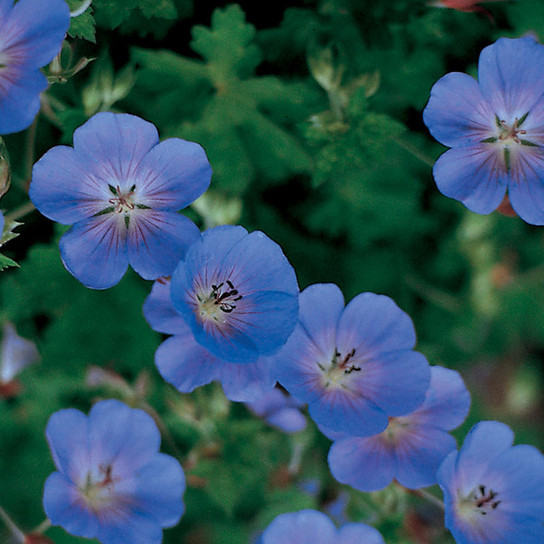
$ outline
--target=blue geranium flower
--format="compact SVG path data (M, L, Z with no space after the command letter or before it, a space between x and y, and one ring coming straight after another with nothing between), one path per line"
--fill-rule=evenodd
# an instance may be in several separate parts
M503 544L508 543L541 544L544 540L544 457L536 448L526 445L513 446L513 433L507 425L494 421L484 421L475 425L468 434L460 451L451 452L438 469L438 482L444 493L446 526L450 530L458 544Z
M0 0L0 135L21 131L29 126L40 109L40 94L48 85L46 77L38 69L50 62L59 52L70 23L70 15L68 6L64 0L20 0L13 6L13 0Z
M326 515L318 511L309 509L296 512L282 514L276 517L265 530L259 540L259 544L351 544L355 543L368 544L384 544L383 538L379 532L372 527L362 523L347 523L338 530Z
M199 237L199 231L192 221L176 212L192 202L206 190L210 183L211 169L204 151L198 144L174 138L159 143L155 126L131 114L97 113L74 133L74 148L59 145L50 150L35 164L29 196L40 212L49 218L64 224L75 224L60 240L61 255L67 270L88 287L99 289L111 287L120 281L129 264L144 279L153 279L171 274L189 245Z
M438 188L444 195L457 199L474 212L487 214L497 208L507 191L511 205L519 216L530 224L544 224L544 135L542 128L544 122L544 47L531 38L512 39L502 38L481 52L478 69L478 81L463 73L450 73L443 77L432 87L430 99L423 114L424 120L432 135L441 143L451 148L436 161L433 172Z
M178 461L169 455L159 453L160 434L152 418L142 410L132 409L117 400L105 400L94 405L87 417L76 409L64 409L52 415L47 426L46 435L57 470L46 481L44 493L44 509L53 525L59 525L73 535L88 538L95 538L103 544L159 544L162 540L162 528L176 525L184 511L182 496L185 489L184 473Z
M298 285L294 270L278 245L260 231L249 233L242 227L228 225L212 228L203 233L202 238L190 247L184 260L176 268L171 281L171 296L173 304L191 330L196 342L218 358L233 363L253 363L260 357L275 354L285 343L296 323L298 311Z
M246 404L249 410L258 416L266 420L269 424L286 433L295 433L304 429L307 423L306 419L300 410L303 404L294 397L288 394L281 389L276 387L253 401Z
M174 335L161 343L154 358L159 371L165 380L172 384L181 392L188 393L199 387L215 380L221 383L226 396L233 401L243 402L258 399L273 389L276 381L271 371L270 361L266 358L260 358L253 363L241 364L227 362L213 355L209 350L197 343L191 330L172 304L170 296L170 280L161 278L154 285L144 304L144 314L151 327L158 332Z
M335 441L331 447L328 458L331 472L338 481L348 484L361 491L376 491L384 488L394 479L407 488L415 489L436 484L436 471L448 453L456 448L456 441L447 431L454 429L464 421L470 407L470 396L459 373L442 367L432 367L430 384L424 403L409 415L390 418L387 429L380 434L370 437L336 437L322 428L323 432Z
M340 432L356 436L368 436L382 432L387 426L389 417L400 416L412 411L423 402L430 378L430 368L424 356L412 350L416 339L412 320L388 297L371 293L358 294L344 309L344 300L340 289L335 284L314 284L300 294L299 322L283 349L274 358L277 369L278 380L292 395L309 404L310 415L317 423Z

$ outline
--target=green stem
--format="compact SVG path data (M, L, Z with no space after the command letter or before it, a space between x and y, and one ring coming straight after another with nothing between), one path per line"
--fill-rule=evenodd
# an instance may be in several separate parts
M25 151L25 170L24 168L25 176L25 180L30 180L32 175L32 170L34 162L35 147L38 116L36 116L33 122L28 130L26 138Z
M431 503L444 512L445 508L444 502L434 495L423 489L409 489L397 483L398 486L402 488L406 492L413 495L417 496Z
M0 505L0 519L2 519L10 532L15 538L18 543L23 544L25 540L25 536L23 532L18 528L5 511Z
M42 534L49 529L52 525L51 521L47 518L44 521L38 525L31 533Z
M432 168L435 164L435 160L431 157L423 152L417 147L411 143L404 140L400 138L393 138L393 141L403 149L411 154L425 164Z
M16 208L4 216L6 220L17 220L21 218L35 210L35 207L33 203L29 201L22 205Z

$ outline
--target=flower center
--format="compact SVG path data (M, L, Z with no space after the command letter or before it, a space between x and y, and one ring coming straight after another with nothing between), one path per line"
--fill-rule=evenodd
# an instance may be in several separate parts
M100 465L98 475L88 472L84 485L79 488L91 510L96 511L109 506L114 500L114 492L115 484L120 478L113 476L113 469L111 465L104 466Z
M243 297L230 280L217 284L212 284L210 293L204 296L197 294L198 306L198 312L201 319L206 320L211 319L218 322L224 322L224 315L233 312L237 307L236 303L242 299Z
M497 123L499 132L498 140L504 143L508 143L512 141L518 144L524 143L520 136L526 134L526 130L520 129L519 127L523 122L528 114L525 114L521 119L515 118L514 122L511 126L507 125L506 121L497 119Z
M115 196L107 201L113 206L115 212L120 213L127 213L133 210L136 206L133 200L134 193L137 185L132 185L128 192L122 192L119 186L115 187L109 185L110 192Z
M489 488L484 485L479 485L471 491L465 498L461 499L460 504L461 508L468 514L474 515L475 514L486 515L496 509L502 501L497 499L498 493Z
M340 384L345 376L355 372L361 371L361 368L352 361L356 351L355 348L343 355L335 347L335 352L329 365L325 365L318 362L317 364L324 374L323 386L327 387Z

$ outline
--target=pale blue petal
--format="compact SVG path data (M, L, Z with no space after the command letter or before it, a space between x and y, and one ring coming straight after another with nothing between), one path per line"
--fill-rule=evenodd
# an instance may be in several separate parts
M455 148L449 150L439 157L434 166L433 171L434 178L438 188L442 194L460 201L471 211L482 214L488 214L497 208L506 193L508 179L502 150L494 144L482 144L465 148Z
M142 410L131 409L123 403L114 399L110 399L95 404L89 413L88 428L88 438L91 461L94 467L107 466L111 465L114 476L122 478L133 476L143 467L155 458L160 446L161 439L157 426L150 415Z
M93 163L89 161L82 161L72 147L58 146L51 149L34 165L29 193L30 198L39 211L48 218L64 224L72 224L83 219L90 217L110 206L107 201L111 196L105 182L96 178L91 171Z
M325 514L314 510L302 510L297 512L282 514L276 517L263 533L262 538L262 544L330 544L335 541L336 531L334 525Z
M377 353L411 349L415 346L416 338L415 331L411 318L397 306L393 300L386 296L372 293L361 293L352 299L345 309L339 321L337 332L337 348L342 353L346 353L355 348L355 355L356 359L371 357Z
M167 339L158 348L155 355L155 362L162 377L177 388L180 392L189 393L198 387L212 382L216 377L219 360L195 342L190 332L184 335L177 335Z
M183 319L173 306L170 296L170 280L162 278L154 283L150 294L146 299L143 306L144 317L152 328L156 331L166 334L181 334L190 330Z
M495 113L482 96L478 83L474 78L465 74L455 72L448 74L437 81L432 88L429 101L423 113L423 119L434 138L444 145L451 147L473 145L496 134Z
M82 283L88 287L96 289L105 289L111 287L120 281L128 267L128 259L126 254L125 227L120 223L116 214L107 214L77 222L61 239L59 245L63 262L68 271Z
M134 496L139 508L153 516L162 527L170 527L177 524L185 509L182 498L186 486L184 473L179 462L171 456L158 453L154 459L138 472L137 485Z
M141 213L131 217L128 230L127 243L128 260L133 269L142 277L149 280L171 275L188 248L192 243L199 239L200 234L196 225L189 219L180 213L174 212L147 210L139 210Z
M0 346L0 383L8 383L14 379L24 368L39 361L40 357L35 343L18 335L13 324L9 322L5 322L3 328L2 340Z
M381 533L376 529L362 523L347 523L340 528L338 536L334 544L385 544Z
M0 69L0 134L7 134L22 131L31 125L41 106L40 93L47 88L47 80L43 74L37 70L26 71L19 67L8 66Z
M50 418L46 430L46 436L55 465L70 481L76 484L84 480L89 469L89 455L87 439L87 416L78 410L74 409L65 409L54 413Z
M153 124L133 115L125 114L116 114L108 112L101 112L96 114L74 132L73 140L75 149L85 162L89 161L94 162L92 170L94 175L115 187L119 185L120 189L126 191L134 184L138 185L140 164L145 155L159 142L157 130Z
M8 20L4 22L0 31L0 40L2 53L6 59L6 64L10 64L10 57L14 57L12 62L24 65L27 68L39 68L50 62L60 51L62 42L70 24L70 15L67 3L63 0L19 0L15 5L9 16Z
M367 492L380 490L390 484L397 472L397 462L392 448L387 447L381 436L373 436L368 438L352 437L333 442L328 455L329 466L333 476L340 482L351 486L358 490Z
M273 390L276 382L275 378L271 375L270 362L267 358L259 358L256 362L247 364L230 363L223 361L217 364L216 380L220 382L223 388L226 397L235 402L249 402L261 398L268 393Z
M150 150L140 164L138 175L138 188L142 203L159 210L178 210L187 206L206 191L210 183L212 171L204 150L199 144L175 138L171 138L158 144Z
M60 472L54 472L47 478L44 489L43 504L46 515L53 525L60 525L71 534L87 538L92 538L96 536L98 529L98 522L95 516L85 507L81 497L76 487L70 482Z
M501 120L512 121L515 117L520 118L528 112L544 94L544 46L536 42L534 38L525 38L515 39L501 38L491 45L483 49L480 56L478 68L478 76L481 90L483 95L493 108Z

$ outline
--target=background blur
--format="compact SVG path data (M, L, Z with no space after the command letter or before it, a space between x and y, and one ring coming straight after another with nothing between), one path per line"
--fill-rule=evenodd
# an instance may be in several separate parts
M74 129L99 110L130 112L156 124L162 138L179 137L203 144L214 172L210 190L186 212L202 228L230 222L262 230L281 245L297 272L301 288L315 282L336 282L348 300L363 290L389 295L413 318L418 336L418 348L432 363L460 370L472 395L471 414L456 435L460 442L476 420L497 418L514 428L517 442L544 447L542 394L544 350L544 228L527 225L507 210L480 217L439 193L430 173L433 162L445 149L428 134L421 117L432 83L451 70L475 74L480 50L502 36L517 37L529 33L544 40L544 1L520 0L481 3L485 11L464 12L431 6L424 0L313 0L229 3L185 0L94 0L91 10L74 20L59 64L47 68L53 84L45 94L38 122L27 131L4 138L13 170L11 190L0 201L4 214L26 204L32 164L53 145L70 144ZM288 437L250 414L243 405L229 403L215 384L183 396L161 379L152 360L161 339L144 321L141 306L152 285L129 272L118 286L106 291L87 290L66 272L60 260L57 241L64 230L33 211L20 219L19 235L1 250L21 265L0 274L0 325L11 320L21 335L37 342L42 361L19 375L20 392L0 401L0 504L26 530L44 520L41 500L44 481L54 468L43 433L50 414L63 407L75 407L87 412L94 399L113 397L155 411L163 426L163 450L180 458L187 474L186 513L178 527L165 532L165 543L249 543L278 513L306 508L327 509L338 523L346 519L373 523L391 544L451 543L438 509L393 487L372 495L357 492L332 480L326 461L329 444L311 422L304 431ZM55 528L47 533L57 544L85 542ZM73 69L84 57L95 59L72 77Z

